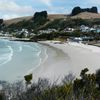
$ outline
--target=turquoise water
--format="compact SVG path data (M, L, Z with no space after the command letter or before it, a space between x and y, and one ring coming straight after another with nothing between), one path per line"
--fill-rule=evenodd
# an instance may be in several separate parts
M44 47L40 45L41 44L30 42L20 42L12 41L1 39L0 40L0 80L12 81L17 80L23 79L23 76L28 73L30 73L39 66L43 59L45 59L46 55L45 56L46 49L42 48Z

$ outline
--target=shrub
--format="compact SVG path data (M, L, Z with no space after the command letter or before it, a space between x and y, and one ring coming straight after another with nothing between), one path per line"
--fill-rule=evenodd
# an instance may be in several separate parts
M100 90L100 69L96 71L96 81L99 87Z
M25 81L28 83L30 83L32 79L32 74L30 74L25 76L24 77Z

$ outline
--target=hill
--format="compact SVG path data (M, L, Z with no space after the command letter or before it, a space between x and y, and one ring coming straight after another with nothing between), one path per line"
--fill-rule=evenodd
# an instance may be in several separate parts
M27 21L31 19L33 17L31 16L27 16L25 17L21 17L12 19L6 20L4 20L4 24L8 25L6 26L13 24L15 24L21 21L26 20Z
M27 21L31 19L32 19L33 16L25 16L27 17L14 18L15 19L4 20L4 22L8 27L8 25L15 24L19 22L24 20ZM61 14L50 14L49 13L48 18L51 22L51 20L59 19L63 19L67 17L67 15Z
M71 17L71 18L75 18L76 20L76 18L87 19L99 19L100 18L100 14L88 12L83 12L81 13L80 13L76 15Z
M83 25L81 24L88 25L92 25L96 24L100 25L100 14L98 13L83 12L78 14L74 16L73 16L62 14L49 14L46 20L42 20L41 17L39 18L40 20L39 22L38 18L35 18L38 20L35 22L31 19L33 19L33 16L30 16L18 18L8 20L4 20L4 23L7 27L9 29L12 31L16 30L14 29L19 29L19 30L23 28L30 29L28 30L33 29L36 31L42 29L53 28L58 29L60 29L58 28L63 29L67 27L73 27ZM6 30L5 28L4 30Z
M68 15L64 14L51 14L47 17L51 20L58 19L63 19L68 17Z
M88 19L99 19L100 18L100 14L87 12L84 12L80 13L74 16L71 16L71 17L67 15L63 14L50 14L49 13L48 18L51 22L51 20L60 19L70 18L68 17L72 18L77 19L75 18ZM8 20L4 20L4 22L6 25L10 25L14 23L14 24L24 20L28 21L29 20L33 17L32 16L28 16L26 17L22 17Z

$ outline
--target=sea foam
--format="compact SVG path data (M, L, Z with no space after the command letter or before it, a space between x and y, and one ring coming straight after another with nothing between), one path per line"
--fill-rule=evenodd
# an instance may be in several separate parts
M12 60L13 52L13 50L11 46L8 46L9 53L7 53L3 54L0 58L0 62L1 60L0 66L5 64Z

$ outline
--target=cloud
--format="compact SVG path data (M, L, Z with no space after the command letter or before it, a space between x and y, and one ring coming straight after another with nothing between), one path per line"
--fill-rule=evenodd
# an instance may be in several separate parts
M89 0L89 2L93 4L97 4L98 5L99 4L100 6L100 0Z
M0 17L3 17L4 19L13 18L20 16L25 16L26 15L33 14L34 13L33 9L31 5L21 5L16 2L18 0L0 0L0 14L1 16Z
M36 5L47 6L48 7L52 6L52 1L54 0L31 0L36 3L34 4Z
M8 15L10 14L5 14L1 16L3 17L1 18L6 19L8 19L17 18L21 16L17 14Z
M53 6L48 9L49 13L54 14L67 14L69 11L64 7L60 6L56 7Z
M51 0L40 0L41 2L50 7L51 6L52 6Z
M13 1L11 0L12 1L3 0L5 1L1 0L0 3L0 11L3 12L16 13L23 14L28 13L32 13L33 12L33 8L30 6L23 6L19 5Z

